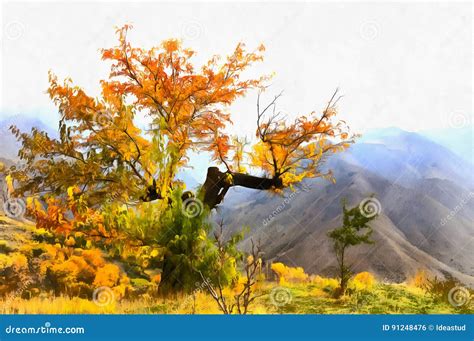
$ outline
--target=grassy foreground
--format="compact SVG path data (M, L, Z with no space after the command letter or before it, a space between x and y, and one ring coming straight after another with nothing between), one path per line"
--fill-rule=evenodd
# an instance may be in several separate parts
M433 299L421 289L412 287L402 284L375 284L371 290L364 290L356 291L351 295L336 299L330 297L316 284L289 284L282 286L267 282L262 287L262 296L257 299L250 309L250 314L443 314L474 313L472 307L467 306L456 308L446 302ZM19 298L11 298L0 301L0 314L7 314L176 314L222 314L216 304L209 295L203 292L197 292L193 295L184 296L173 299L160 299L147 296L136 300L124 300L118 301L111 299L103 305L98 305L94 301L75 297L36 297L28 300ZM275 298L275 293L284 297Z
M60 257L64 249L45 240L46 234L37 229L31 223L15 221L6 217L0 218L0 314L222 314L217 304L203 287L199 287L191 294L165 299L156 296L157 283L151 283L142 279L130 278L118 274L119 267L107 262L96 252L70 248L71 257L67 261ZM272 270L278 275L279 281L270 281L261 276L253 292L259 297L250 305L249 314L474 314L472 301L457 307L449 303L448 291L457 284L445 282L430 282L426 273L422 271L406 283L399 284L378 282L373 275L367 272L359 273L349 281L347 294L338 299L334 298L339 284L337 279L305 274L303 268L291 268L279 263L273 263ZM30 269L35 269L56 275L61 284L67 285L70 294L53 294L53 287L41 286L30 288L26 285L42 274ZM90 274L94 281L87 284L78 280L85 274ZM235 289L226 288L229 302L235 294ZM105 288L104 292L94 298L92 292L98 288ZM95 269L88 266L84 260L96 265ZM40 260L44 266L35 267ZM78 284L83 286L75 290Z

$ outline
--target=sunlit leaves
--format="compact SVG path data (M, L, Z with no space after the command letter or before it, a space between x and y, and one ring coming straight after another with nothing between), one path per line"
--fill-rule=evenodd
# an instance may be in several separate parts
M337 113L334 98L335 94L321 114L313 112L305 116L300 116L292 121L282 116L276 109L276 101L280 95L275 97L267 107L260 111L260 104L258 108L257 130L256 135L259 140L253 147L251 156L252 166L263 169L270 177L281 179L283 188L300 182L305 178L324 176L330 178L331 172L322 173L320 167L326 155L342 151L350 146L354 137L349 135L349 130L344 121L335 119Z
M256 62L262 60L263 47L258 48L255 53L247 52L244 44L238 44L234 51L224 62L220 62L221 58L216 56L212 58L199 69L191 61L194 51L183 48L180 41L173 39L164 41L160 46L148 50L132 47L127 40L128 27L117 30L119 37L119 45L113 48L102 50L102 58L113 62L109 80L102 82L104 94L124 95L138 109L147 111L153 119L154 133L166 136L167 149L174 151L173 163L169 167L169 171L176 174L175 164L186 165L186 156L189 149L194 148L211 150L220 161L228 149L228 138L220 132L230 121L230 117L225 111L226 107L251 88L260 86L265 77L254 79L245 79L241 76L243 71Z

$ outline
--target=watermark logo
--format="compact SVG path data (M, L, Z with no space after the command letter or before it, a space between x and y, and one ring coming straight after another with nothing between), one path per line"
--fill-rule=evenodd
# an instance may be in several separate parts
M463 197L461 201L451 210L447 216L442 219L441 218L440 226L444 226L458 214L464 207L468 202L474 198L474 192L469 192L469 194L468 195Z
M381 213L382 209L381 203L377 199L373 197L369 197L362 200L359 206L359 209L362 215L367 218L371 218Z
M5 29L5 37L10 40L16 40L20 38L24 33L25 29L24 25L20 22L16 21L13 21L6 24Z
M454 111L449 114L448 118L448 122L449 126L456 129L461 128L468 126L470 122L470 117L469 119L468 115L463 112L459 111Z
M372 21L368 21L361 24L359 30L360 35L364 40L371 41L375 40L379 35L380 29L379 24L376 22Z
M198 39L204 32L204 28L202 24L198 21L194 20L190 20L185 22L181 25L182 34L186 40L188 40L192 41Z
M292 295L289 289L281 287L275 287L277 288L273 288L270 294L270 300L273 305L279 307L281 307L291 303L292 299Z
M296 190L290 192L289 196L284 199L262 222L262 224L264 227L270 224L278 215L284 211L297 196L299 194L303 192L309 192L310 188L305 185L302 185L301 188L297 188Z
M103 287L96 288L93 293L93 302L97 305L101 307L107 306L108 305L115 301L115 296L111 288L105 286L101 286Z
M23 216L26 210L26 205L24 201L22 199L18 198L8 198L3 204L3 209L6 215L12 219L19 218Z
M113 114L108 110L100 110L95 113L93 117L93 120L98 126L107 128L108 127L113 123Z
M183 201L182 206L182 210L184 215L189 218L193 218L199 216L203 211L203 205L202 201L196 198L192 197L187 199Z
M448 294L448 300L451 305L455 307L460 307L465 305L469 303L470 299L470 294L469 290L461 286L456 286L451 289Z

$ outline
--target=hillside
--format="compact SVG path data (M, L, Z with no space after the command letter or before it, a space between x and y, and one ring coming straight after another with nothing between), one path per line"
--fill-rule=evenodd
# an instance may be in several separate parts
M319 179L306 180L303 187L295 192L287 191L283 196L240 188L232 188L216 214L225 218L229 233L248 225L250 230L243 244L244 249L252 238L261 240L268 261L281 261L290 265L303 267L310 273L319 273L329 276L334 276L335 266L330 243L326 235L328 230L339 226L341 219L340 200L346 196L352 205L374 193L382 205L382 213L374 223L376 245L353 249L355 271L369 270L382 279L400 282L411 276L420 268L426 268L439 275L449 273L466 283L474 283L474 254L466 251L472 248L474 233L473 166L447 149L420 135L395 128L389 128L370 132L347 152L328 160L325 167L333 169L337 181L334 185L327 181ZM1 136L5 146L0 157L12 156L17 145L12 138ZM183 173L180 177L193 189L197 184L193 173ZM41 126L41 121L19 121L22 130L29 130L34 124ZM10 134L7 128L12 122L1 121L2 134ZM4 158L4 163L11 163Z
M369 137L355 145L350 151L328 161L327 167L334 170L336 185L318 178L305 181L305 190L288 191L282 196L260 191L237 189L228 195L219 213L225 220L231 231L236 231L247 225L251 228L243 245L247 248L250 238L261 240L268 261L280 261L295 266L301 266L311 273L335 274L335 264L327 231L340 225L341 219L341 198L346 197L352 205L374 193L381 204L382 210L380 217L373 223L376 245L354 249L351 254L356 271L370 270L380 278L400 282L411 276L420 268L426 268L438 275L449 273L466 283L474 284L474 254L467 251L472 249L474 238L474 202L472 194L472 166L444 148L414 133L390 131L389 136Z

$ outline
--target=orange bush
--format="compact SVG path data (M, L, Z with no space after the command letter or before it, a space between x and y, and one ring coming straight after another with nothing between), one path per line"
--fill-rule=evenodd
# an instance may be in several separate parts
M120 278L120 269L117 265L113 264L107 264L103 267L98 269L97 270L93 284L95 287L99 287L103 286L112 287L119 283L118 282Z
M280 283L284 283L289 282L294 283L305 282L310 278L304 271L303 267L289 267L281 263L272 263L271 268L275 273L278 277Z
M419 269L414 276L407 281L408 285L412 286L417 288L426 289L429 284L429 282L432 277L427 270L423 269Z

